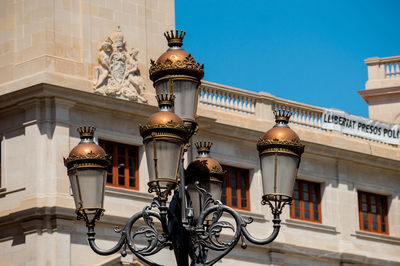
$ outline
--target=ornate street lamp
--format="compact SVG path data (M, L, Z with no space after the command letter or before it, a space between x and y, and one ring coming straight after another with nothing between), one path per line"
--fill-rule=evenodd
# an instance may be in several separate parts
M164 35L168 42L169 49L165 52L155 61L151 60L151 66L149 71L151 80L153 81L155 90L157 95L164 94L175 95L175 101L174 112L183 119L185 123L195 123L195 114L197 109L198 89L200 82L204 75L204 66L197 63L193 56L181 48L185 34L185 32L176 30L175 33L172 29L170 32L165 32Z
M110 158L101 147L94 143L93 136L95 129L96 128L88 126L90 127L79 127L78 130L81 140L79 144L72 149L69 155L66 159L64 157L64 163L67 168L76 207L76 212L79 219L83 218L87 224L94 224L95 220L100 218L104 211L103 207L104 197L105 182L107 171L107 167L110 163Z
M176 187L179 174L181 159L185 142L189 134L184 126L183 120L179 116L172 112L172 107L174 100L174 95L162 94L156 96L159 106L159 112L156 113L149 117L145 125L140 127L140 131L145 148L148 165L149 177L149 192L156 192L161 201L166 201L168 196L172 190Z
M304 146L295 132L287 126L291 113L281 110L274 111L277 124L263 136L257 143L261 165L262 180L264 191L261 204L268 204L274 217L272 234L264 239L258 239L249 234L246 228L254 219L244 219L236 210L220 203L223 181L225 174L220 164L209 156L211 146L210 142L197 142L198 157L189 164L186 171L183 167L183 155L194 132L194 117L197 98L197 87L203 74L203 67L194 62L194 69L182 64L185 60L195 62L192 56L180 48L184 34L170 33L166 35L170 48L152 66L150 73L156 87L159 112L152 115L140 129L146 154L149 174L149 193L155 192L156 196L150 205L132 216L121 229L114 230L121 235L117 244L109 250L100 249L95 243L95 219L99 220L104 211L103 205L106 171L109 160L103 149L93 142L94 127L80 127L81 141L71 152L65 162L73 191L78 219L84 218L88 229L88 242L93 251L101 255L110 255L120 251L124 257L127 253L127 248L142 261L150 265L159 265L146 258L165 248L174 249L178 266L189 266L189 257L193 264L213 265L232 250L241 239L242 248L246 248L245 239L257 245L268 244L276 238L280 229L280 215L284 206L291 203L295 178ZM224 229L231 229L235 234L228 240L220 236ZM174 105L175 93L185 101ZM234 222L222 221L223 214L231 216ZM148 240L144 243L139 241L145 247L140 247L135 244L139 238ZM154 219L161 223L161 231L155 226ZM134 225L141 219L145 222L138 228ZM217 254L212 259L208 251L213 251ZM174 192L168 207L167 202L172 191ZM176 58L175 62L167 58Z
M257 143L257 148L259 152L261 169L262 173L264 194L262 198L262 203L270 205L276 211L282 208L286 203L291 204L294 186L301 155L304 151L304 146L300 141L298 136L288 125L291 113L283 110L274 111L276 121L276 125L266 133Z

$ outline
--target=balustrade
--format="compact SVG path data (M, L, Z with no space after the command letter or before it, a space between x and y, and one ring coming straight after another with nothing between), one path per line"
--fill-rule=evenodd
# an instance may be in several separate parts
M211 107L226 111L230 111L235 112L242 114L249 115L254 115L255 113L256 98L240 91L234 91L225 89L206 86L201 86L199 98L200 104L207 107Z
M221 86L206 82L202 84L199 93L199 106L206 108L217 109L221 111L235 113L241 115L256 116L256 104L269 104L271 109L285 109L293 113L291 120L294 124L316 128L321 128L322 123L321 119L323 111L322 108L315 107L293 102L282 101L278 98L272 96L267 100L263 102L264 96L259 93L256 93L225 86Z
M322 108L319 110L316 108L309 109L306 107L299 105L301 104L297 105L291 103L289 104L284 102L280 103L279 102L275 102L272 106L273 109L282 109L293 112L290 121L295 124L306 126L308 127L321 128L322 124L322 116L323 112Z
M385 83L387 83L387 87L393 87L393 81L397 84L400 79L400 56L395 56L391 57L382 58L376 57L366 59L365 62L368 67L368 80L366 88L371 89L383 87L386 87Z
M400 77L400 58L399 60L391 62L384 63L385 77L386 78L393 78Z

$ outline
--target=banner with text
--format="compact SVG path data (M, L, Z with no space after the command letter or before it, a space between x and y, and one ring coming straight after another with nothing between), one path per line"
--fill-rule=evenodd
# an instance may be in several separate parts
M327 129L339 131L351 135L358 136L391 144L400 145L400 125L393 125L371 120L367 118L346 113L342 111L331 109L325 109L322 118L322 128Z

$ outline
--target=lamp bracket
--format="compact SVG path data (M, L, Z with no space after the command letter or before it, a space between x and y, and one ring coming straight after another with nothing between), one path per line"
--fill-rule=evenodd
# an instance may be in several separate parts
M179 265L189 266L188 257L195 263L206 265L212 265L228 254L240 240L242 249L247 247L245 240L258 245L264 245L273 241L279 233L281 220L279 218L280 212L274 212L273 230L270 236L264 239L258 239L252 236L247 230L247 225L253 222L252 218L245 219L235 210L212 198L211 194L204 189L196 181L195 186L201 197L202 207L199 217L195 222L192 215L187 215L189 219L189 224L183 224L180 215L182 206L178 202L181 194L177 189L168 209L165 201L160 201L158 197L154 198L150 205L132 216L122 228L115 227L114 231L120 235L120 239L116 245L110 249L106 250L100 248L95 244L94 218L92 223L87 224L89 244L93 251L101 255L110 255L120 251L122 256L127 256L127 249L147 265L160 265L147 258L165 248L174 249ZM185 191L188 205L183 207L190 212L191 206L189 194ZM218 253L215 257L209 258L208 250ZM233 232L233 236L229 237L225 234L226 230ZM233 223L224 219L229 216L233 219ZM140 248L134 243L135 241L145 246Z

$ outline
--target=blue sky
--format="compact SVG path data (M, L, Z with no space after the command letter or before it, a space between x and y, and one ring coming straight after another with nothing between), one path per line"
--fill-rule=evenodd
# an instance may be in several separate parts
M364 0L355 1L327 0L280 1L260 0L195 0L175 0L176 29L183 29L186 33L183 48L192 54L198 62L205 64L205 80L219 83L254 91L264 91L276 96L318 106L340 109L347 112L368 117L368 106L356 91L364 89L367 78L367 68L363 59L376 56L383 57L400 55L400 1L378 0L374 1Z

